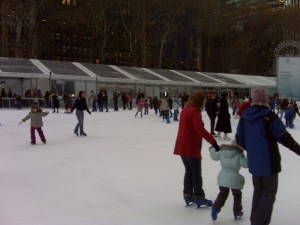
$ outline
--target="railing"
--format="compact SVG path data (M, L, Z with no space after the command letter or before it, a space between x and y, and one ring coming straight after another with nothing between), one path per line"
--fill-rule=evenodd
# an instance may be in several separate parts
M47 101L43 98L22 98L21 100L21 104L16 103L16 99L14 98L0 98L0 108L19 108L17 109L24 108L28 108L35 104L42 108L52 108L52 103L51 101ZM112 99L108 99L108 107L111 108L112 108L114 104ZM87 103L90 109L91 107L92 109L92 102L94 101L87 99ZM60 108L64 108L65 106L64 102L61 99L60 101ZM122 103L120 99L119 98L118 104L119 108L122 108ZM135 105L135 99L133 99L133 105ZM98 103L96 103L97 109L98 107Z
M30 107L35 104L36 104L40 107L50 107L50 103L46 103L46 100L43 98L22 98L20 103L17 102L15 98L1 98L0 105L0 107L5 108L26 108Z

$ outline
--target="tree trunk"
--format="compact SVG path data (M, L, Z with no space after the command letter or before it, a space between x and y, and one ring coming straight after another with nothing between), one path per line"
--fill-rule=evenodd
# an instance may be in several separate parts
M197 54L196 52L197 56L196 60L197 62L197 69L198 71L202 71L203 70L202 57L203 50L202 39L202 34L201 34L197 36L196 44L197 48L196 46L197 50Z
M159 69L163 68L162 67L162 61L163 53L164 45L166 41L167 35L168 37L168 32L166 33L165 34L162 41L161 42L160 50L159 57Z

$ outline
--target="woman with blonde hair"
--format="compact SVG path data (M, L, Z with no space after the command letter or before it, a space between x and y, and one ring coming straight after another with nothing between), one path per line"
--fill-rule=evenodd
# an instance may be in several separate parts
M181 156L181 158L185 168L183 196L187 206L194 203L199 207L204 206L212 206L212 201L205 198L205 194L203 188L202 176L201 167L201 156L202 140L204 139L208 142L213 145L217 152L220 149L214 137L205 129L203 120L202 119L202 112L205 106L206 95L201 92L197 92L193 94L190 100L182 111L179 126L178 134L175 146L174 154Z

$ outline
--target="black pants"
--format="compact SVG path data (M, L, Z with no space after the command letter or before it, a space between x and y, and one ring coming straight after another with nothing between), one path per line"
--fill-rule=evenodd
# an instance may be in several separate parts
M222 207L223 207L228 197L230 189L229 188L220 186L219 189L220 191L213 205L213 207L217 209L218 212L220 212ZM242 194L241 190L235 189L231 189L232 194L234 198L234 202L233 209L234 215L238 215L242 210Z
M114 111L118 111L118 101L114 101Z
M251 220L251 225L266 225L270 224L273 209L273 205L275 202L278 186L278 174L275 174L277 175L262 177L258 176L252 176L254 189L252 204L252 208L250 220Z
M181 157L184 165L185 166L184 185L184 191L183 189L184 194L189 194L194 196L197 198L204 198L205 194L203 188L202 189L203 183L202 178L201 161L200 159Z
M296 109L294 112L294 120L296 117L297 114L300 118L300 116L299 109Z
M210 122L211 127L210 125L211 129L210 127L210 132L213 136L214 132L215 124L216 117L216 113L207 113L209 117L210 121Z
M155 104L154 106L154 110L156 115L157 115L158 109L158 108Z
M121 102L123 103L123 109L126 110L127 102L125 101Z

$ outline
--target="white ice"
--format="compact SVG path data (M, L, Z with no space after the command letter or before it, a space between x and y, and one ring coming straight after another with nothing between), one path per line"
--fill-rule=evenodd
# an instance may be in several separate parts
M121 111L117 112L85 114L85 131L88 137L77 137L72 133L77 120L75 114L50 114L44 118L44 132L47 139L47 145L42 144L38 138L35 146L30 145L29 121L19 126L18 122L28 114L28 108L20 111L14 110L0 110L0 146L0 225L165 225L169 224L180 225L186 224L190 225L211 224L225 225L234 224L250 224L249 219L252 197L252 187L251 176L245 168L240 172L247 178L243 194L244 218L234 223L232 209L232 196L229 197L216 222L212 222L210 215L210 208L197 209L193 206L186 208L182 197L183 175L184 171L182 163L178 156L172 155L178 127L178 123L165 124L151 111L149 116L134 118L135 111ZM283 172L280 173L279 188L272 218L272 225L298 225L300 200L300 181L299 177L300 167L299 156L281 146ZM209 157L208 150L209 144L204 141L203 150L203 170L204 188L207 198L214 200L218 194L217 177L220 167L219 162L212 161ZM300 143L300 119L295 120L296 129L289 130ZM203 116L207 129L209 124L207 115L203 111ZM233 132L235 131L238 120L232 119Z

